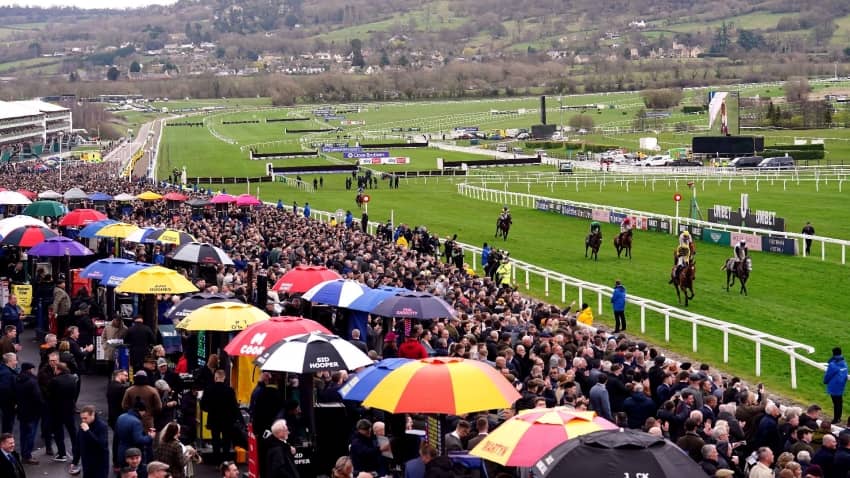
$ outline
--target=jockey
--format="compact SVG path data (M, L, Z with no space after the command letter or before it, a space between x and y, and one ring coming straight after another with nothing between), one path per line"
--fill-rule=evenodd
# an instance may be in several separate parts
M689 246L692 241L691 235L690 235L689 231L685 230L684 229L679 236L679 245L689 247Z
M746 264L746 260L748 255L748 250L747 246L746 241L742 240L734 246L734 256L735 264L740 272L742 268Z
M595 221L592 221L590 227L590 234L592 235L597 234L601 234L601 226L599 222Z
M631 235L633 226L631 217L627 216L623 219L620 225L620 235L621 241L624 236Z
M502 222L510 218L510 212L508 207L507 206L503 206L502 210L499 217L499 221Z
M683 268L687 267L690 263L691 253L691 249L688 244L680 244L676 247L675 256L676 261L675 264L675 268L671 282L677 278Z

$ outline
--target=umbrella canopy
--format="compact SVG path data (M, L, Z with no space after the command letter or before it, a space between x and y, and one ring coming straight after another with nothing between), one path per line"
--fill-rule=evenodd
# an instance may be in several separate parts
M122 239L141 228L137 226L129 223L117 222L119 223L108 224L99 229L95 234L96 237L113 238Z
M531 467L550 450L567 440L596 431L618 429L616 425L598 416L592 411L580 412L564 407L540 408L525 410L503 423L481 441L470 453L471 454L505 466Z
M107 219L106 215L94 209L80 208L71 211L59 221L59 225L69 227L80 227L89 224Z
M96 233L101 229L107 225L114 224L118 222L114 220L108 219L103 220L91 223L82 228L79 233L79 237L84 238L92 238L96 237Z
M88 196L89 200L97 202L110 201L114 198L110 195L105 193L98 192L94 192Z
M177 319L181 320L196 310L204 306L221 302L228 302L243 303L237 299L229 297L223 294L197 293L188 296L184 298L165 312L165 317L171 319Z
M335 280L326 281L319 283L303 294L302 298L308 301L340 307L346 307L356 299L364 294L370 288L354 280L334 279Z
M376 363L374 366L368 367L361 371L351 376L345 384L340 388L339 392L343 399L362 402L374 388L379 383L390 373L403 365L412 361L412 359L400 358L388 358Z
M191 207L202 207L207 205L211 203L210 202L206 200L202 199L193 199L186 201L187 202L185 203Z
M236 198L236 202L237 206L241 207L245 207L262 205L262 202L257 198L249 194L241 194Z
M154 201L159 200L163 198L163 196L157 193L150 191L146 191L136 196L136 200L137 199L144 201Z
M676 477L703 478L707 476L696 462L689 458L687 454L669 441L639 431L627 429L620 429L593 432L563 443L544 455L534 466L535 476L548 477L565 477L569 476L586 477L649 477L653 478Z
M51 190L47 190L38 194L38 198L41 199L54 200L63 199L63 195L55 191Z
M15 191L10 191L0 191L0 205L29 205L32 201L24 195L19 192Z
M254 323L267 320L269 316L261 310L251 305L238 302L218 302L201 307L187 315L176 327L190 331L215 331L230 332L244 329Z
M164 199L168 201L175 201L182 202L187 200L188 196L175 192L169 192L163 196Z
M208 202L211 204L230 204L236 202L236 197L229 194L217 194Z
M160 229L153 227L144 227L133 232L125 237L124 240L128 242L138 243L143 244L147 244L155 242L150 240L149 236Z
M68 190L62 195L65 200L77 200L88 199L88 195L80 188L75 187Z
M221 249L206 243L190 242L179 247L174 253L172 260L181 261L199 264L214 264L233 265L232 259Z
M24 248L32 247L40 243L49 238L58 236L57 234L48 228L35 225L21 227L13 230L3 237L1 243Z
M412 292L410 289L385 286L366 290L365 293L356 299L347 306L348 309L365 312L369 312L386 299L402 292Z
M433 413L459 415L482 410L509 408L521 396L512 384L493 367L483 362L458 358L432 357L411 362L400 367L388 374L363 401L363 407L376 408L393 413Z
M66 209L64 205L58 202L50 200L40 200L32 203L23 210L23 214L34 217L59 217L66 213Z
M37 199L37 194L34 192L30 191L26 189L18 189L17 192L23 195L31 201Z
M196 239L191 235L183 231L167 228L163 229L158 229L154 232L151 232L146 238L146 240L152 243L160 243L180 245L196 241Z
M78 242L63 236L57 236L46 239L42 242L36 245L29 250L29 255L37 257L48 257L83 256L92 255L93 252Z
M48 228L47 224L40 220L30 216L24 215L17 215L0 220L0 237L5 237L13 230L24 226L33 225Z
M143 294L176 294L194 292L198 290L194 285L176 271L159 266L152 266L140 270L129 276L116 287L116 292L123 293L121 292Z
M136 196L126 193L122 193L117 195L112 198L116 201L121 202L128 202L136 200Z
M428 319L452 317L456 315L455 309L442 299L427 293L411 291L397 294L383 301L370 311L373 315L377 315L387 317L392 317L416 319Z
M295 336L316 331L327 334L332 333L323 326L312 320L301 317L277 316L265 321L255 323L237 334L224 348L225 352L231 356L256 356L262 354L266 349L283 340Z
M342 278L338 273L323 266L297 266L286 273L275 283L272 289L278 291L289 293L302 293L307 291L321 282Z
M358 348L349 342L337 336L316 332L300 335L280 342L268 348L255 360L255 364L261 367L263 371L271 371L297 373L312 373L324 371L352 370L372 364L372 360Z
M97 279L104 285L111 287L117 286L121 283L128 277L138 271L152 266L152 264L131 261L124 259L101 259L90 264L80 272L80 277L86 279Z

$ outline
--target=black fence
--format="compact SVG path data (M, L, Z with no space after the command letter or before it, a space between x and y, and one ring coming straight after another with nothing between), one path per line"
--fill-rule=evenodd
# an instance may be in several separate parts
M265 120L267 123L278 122L288 122L303 121L307 121L311 118L303 117L300 117L296 118L268 118Z
M253 160L270 159L285 159L309 157L319 157L318 151L283 152L263 153L257 153L252 150L249 158Z
M358 145L363 149L387 149L410 148L424 148L429 146L429 142L427 141L425 142L395 143L384 143L362 144Z
M279 174L308 174L323 173L327 174L344 173L350 173L358 170L358 166L354 165L303 165L301 166L286 166L272 167L271 172Z
M187 184L231 184L258 183L273 182L273 176L261 176L259 177L187 177Z
M337 131L336 128L312 129L294 129L284 128L284 134L305 133L317 133Z
M261 122L258 120L242 120L240 121L222 121L223 126L224 125L229 125L248 124L257 124Z
M412 171L398 171L390 173L395 176L406 177L420 177L443 176L467 176L467 171L459 169L446 169L442 170L434 170Z
M533 156L535 157L520 157L508 159L483 160L477 161L444 161L443 165L446 168L460 168L464 163L471 168L483 167L504 166L533 165L542 163L541 157Z
M175 123L167 122L166 125L167 127L178 126L196 127L200 127L203 126L203 122L187 122Z

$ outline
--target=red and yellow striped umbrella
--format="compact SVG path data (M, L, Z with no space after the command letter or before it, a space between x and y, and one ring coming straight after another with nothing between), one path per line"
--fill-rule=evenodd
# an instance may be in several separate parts
M389 373L369 394L363 402L363 406L387 411L391 413L428 413L461 415L470 412L511 407L520 396L511 383L494 368L483 362L458 358L434 357L410 362Z
M471 454L505 466L530 467L559 444L569 439L599 430L618 429L616 425L590 411L576 411L566 407L526 409L502 424L484 438L470 453Z

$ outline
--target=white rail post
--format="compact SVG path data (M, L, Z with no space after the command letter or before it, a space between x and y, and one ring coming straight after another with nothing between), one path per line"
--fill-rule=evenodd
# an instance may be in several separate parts
M564 303L566 302L566 282L562 280L561 281L561 302Z
M692 350L693 352L697 352L698 346L698 339L697 322L695 319L692 323Z
M476 257L477 255L475 250L472 250L472 268L473 270L477 270L477 262L478 262Z
M723 330L723 359L724 363L728 363L729 359L729 335L728 328L724 327Z
M645 333L646 331L646 309L645 304L641 304L640 309L641 315L640 313L641 319L641 333Z
M549 295L549 275L548 271L547 271L544 277L544 293L547 298Z
M668 309L666 312L665 310L665 341L668 342L670 341L670 314Z
M530 274L528 269L526 267L525 272L525 287L527 290L530 289Z
M602 314L603 313L602 302L603 294L601 290L600 289L597 293L598 310L598 314Z
M790 359L790 367L791 385L792 389L797 389L797 385L796 362L796 357L794 349L788 351Z
M759 377L761 376L761 337L756 337L755 350L755 375Z
M824 261L825 261L825 246L826 242L822 240L821 243L821 260Z
M583 298L583 286L579 285L578 288L578 298L577 302L580 308L583 303L584 303Z
M843 266L846 262L845 260L846 258L846 245L842 243L841 248L841 262Z

